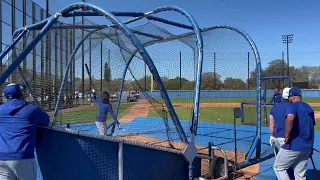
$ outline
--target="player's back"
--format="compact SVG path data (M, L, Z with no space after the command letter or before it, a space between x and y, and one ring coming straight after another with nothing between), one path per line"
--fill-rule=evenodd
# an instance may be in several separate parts
M294 116L294 121L291 133L290 135L292 139L290 143L285 145L284 148L288 150L303 151L308 151L312 150L313 146L312 140L314 133L314 124L315 126L314 112L310 105L301 101L299 101L294 103L289 106L287 114L293 114Z
M299 131L296 133L299 133L299 137L300 137L305 140L310 141L308 140L312 140L313 131L315 123L314 115L314 111L310 105L304 102L300 101L293 104L293 105L298 106L298 116L294 119L298 119L299 123Z
M9 159L10 160L21 159L34 158L34 150L36 138L36 125L48 125L50 120L49 116L45 113L41 111L38 107L30 104L26 101L19 99L14 99L8 101L0 106L0 159L3 160Z
M101 99L102 98L99 98L95 96L94 95L93 100L98 103L98 110L96 118L97 123L98 122L102 122L106 121L107 115L109 111L110 108L111 110L111 105L108 103L103 103Z
M284 101L281 102L276 104L275 103L271 110L270 115L272 115L274 119L275 131L275 136L276 138L281 137L282 139L285 135L285 131L286 115L286 111L289 105L289 103Z

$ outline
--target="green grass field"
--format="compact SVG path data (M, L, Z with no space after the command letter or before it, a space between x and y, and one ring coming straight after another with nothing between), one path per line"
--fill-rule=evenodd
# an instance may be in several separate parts
M218 107L220 108L200 108L199 117L199 121L207 122L211 122L227 124L233 124L233 118L234 120L233 113L233 108L227 108L229 107L224 108ZM176 108L175 110L180 120L190 120L191 118L191 109L189 108ZM249 108L245 108L245 116L248 120L247 123L255 123L256 116L255 109L254 107L247 107ZM159 115L154 110L150 110L148 116L149 117L159 117ZM241 125L241 119L236 119L236 124ZM262 120L264 117L264 110L262 113Z
M57 117L58 122L65 123L91 123L95 122L95 120L97 112L97 105L92 105L92 106L85 109L83 109L75 111L70 112L62 113L58 116ZM126 103L127 104L122 104L119 109L119 113L118 117L119 119L121 118L128 113L128 108L132 106L132 104ZM110 121L108 122L112 121L110 116L109 115L107 120ZM116 105L113 105L113 110L116 111Z
M200 108L199 121L212 122L222 123L229 124L233 124L233 108L225 107L219 107L217 108ZM91 123L95 121L97 110L97 106L93 104L93 106L83 109L76 111L71 112L63 113L57 117L59 122L64 123L68 122L69 123ZM256 111L255 107L244 107L245 121L247 123L254 123L256 118ZM191 108L174 108L180 120L191 120ZM230 102L239 103L248 99L240 98L234 98L230 99L220 98L218 99L202 99L201 102L213 103L222 102L220 103L226 102ZM119 113L119 119L128 113L128 108L134 105L129 103L125 103L121 105ZM187 102L191 103L193 99L173 99L172 102L175 103L187 103ZM150 109L149 112L148 117L161 117L154 109ZM318 101L318 99L303 99L309 102L313 102L313 103ZM265 116L264 113L264 107L262 107L262 112L261 117L263 123ZM316 130L320 130L320 119L316 126ZM313 107L314 111L320 112L320 107ZM268 115L271 110L271 106L268 106L267 108ZM236 121L240 126L241 122L240 119ZM111 120L110 116L108 116L109 123ZM116 107L113 104L114 112ZM229 99L231 101L225 101ZM267 119L269 117L267 114Z
M199 121L207 122L211 122L229 124L233 124L233 108L224 107L226 108L224 108L221 107L217 108L200 108L199 117ZM256 117L256 108L254 107L245 107L244 109L245 119L245 123L255 123ZM190 120L191 118L190 108L176 108L175 110L180 120ZM154 110L150 110L148 116L149 117L159 117L159 115ZM265 112L263 107L262 110L261 116L262 124L265 120ZM266 118L269 123L269 113L272 107L268 106L267 109L267 114ZM316 130L320 130L320 122L318 123L317 123L315 128ZM241 125L241 120L237 118L236 123L236 124ZM314 110L320 110L320 107L315 107ZM320 121L320 119L317 120Z

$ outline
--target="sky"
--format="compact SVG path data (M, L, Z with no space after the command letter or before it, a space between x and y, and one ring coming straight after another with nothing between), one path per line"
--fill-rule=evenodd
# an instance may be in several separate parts
M320 65L320 44L318 43L320 38L320 1L284 0L270 0L266 1L246 0L196 0L160 0L119 0L115 1L95 0L87 0L87 2L94 4L108 11L129 11L146 12L161 6L173 5L181 8L189 12L196 20L200 28L210 27L216 25L225 24L238 27L248 33L255 42L260 53L262 64L265 67L270 60L282 58L282 51L285 51L285 59L286 57L286 45L282 43L282 34L294 34L294 42L289 45L290 59L290 65L298 66L307 65ZM53 13L63 8L68 5L80 1L70 0L51 0L49 6L49 10ZM188 23L185 17L178 13L174 12L168 13L160 13L158 17L168 18L172 21ZM174 33L181 33L186 31L179 28L170 27L169 25L162 25ZM45 8L45 0L35 0L36 3ZM106 24L106 20L99 19L95 21Z
M294 34L294 41L290 46L290 65L296 67L305 65L312 66L320 66L320 45L318 42L320 38L320 1L284 0L280 1L276 0L261 1L251 0L199 0L195 1L187 0L117 0L113 1L99 0L87 0L88 3L94 4L107 11L134 12L147 12L161 6L177 6L185 10L191 14L197 22L200 28L205 28L223 24L237 27L245 31L254 41L259 51L263 68L267 67L269 61L276 59L281 59L283 50L286 58L286 45L282 43L282 34ZM79 2L79 0L49 0L49 10L52 15L56 12L73 3ZM189 25L187 18L176 12L166 12L155 15L158 17ZM164 27L170 32L177 34L186 33L185 29L179 28L164 24L157 23L160 27ZM167 54L153 56L153 58L164 59L175 54L174 57L179 57L177 50L175 53L171 45L170 55L167 49ZM238 64L231 62L225 62L221 66L227 71L237 69ZM99 17L88 17L88 19L99 24L111 24L105 18ZM37 4L45 9L46 5L46 0L34 0ZM171 76L179 76L178 66L175 66L171 72L177 72ZM204 62L204 67L203 72L211 71L214 68L207 66ZM156 67L160 71L166 72L168 66ZM244 78L247 77L245 70L236 76ZM10 40L10 36L6 36L2 38L7 44ZM3 34L10 33L10 28L4 28ZM11 16L3 16L6 21L11 22ZM16 21L22 25L22 19L17 16ZM71 18L65 19L59 19L66 22L72 22ZM228 72L220 72L221 76L225 75L227 77ZM188 79L192 79L193 74L186 72L189 76ZM131 26L139 25L147 21L143 21L139 24L135 23ZM119 18L122 20L128 19L126 18Z

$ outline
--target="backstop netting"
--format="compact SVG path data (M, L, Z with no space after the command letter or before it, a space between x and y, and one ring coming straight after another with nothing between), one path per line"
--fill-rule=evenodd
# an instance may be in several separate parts
M261 81L263 89L261 93L262 98L261 99L262 108L261 111L261 116L262 118L261 125L267 127L269 126L269 118L270 112L274 104L275 103L273 98L275 93L275 90L278 89L280 94L281 94L283 89L287 87L289 87L289 80L288 76L273 76L275 77L269 76L271 77L264 77ZM242 117L242 122L243 124L252 125L256 125L256 111L255 106L256 102L243 102L242 105L242 109L244 110L241 119Z
M99 26L87 20L74 24L56 24L27 57L21 71L17 70L12 74L8 82L28 83L27 94L32 94L30 101L37 103L52 116L59 97L59 92L68 61L72 60L60 98L57 115L54 122L62 126L99 135L95 123L98 107L97 103L93 102L91 89L95 89L98 98L105 90L111 94L110 101L119 121L122 125L122 129L116 128L112 133L112 128L108 129L108 134L122 138L154 145L181 149L185 146L173 122L172 117L160 91L158 84L143 59L127 37L119 29ZM256 135L256 126L242 126L241 120L236 116L236 127L233 123L233 108L241 108L241 102L256 102L256 76L256 59L251 46L246 38L238 32L229 28L216 27L204 30L202 34L204 41L204 55L199 120L196 142L199 153L208 154L208 142L212 141L214 145L226 150L230 163L243 161ZM194 34L174 35L162 28L150 22L131 29L146 48L152 60L167 91L175 112L188 139L191 139L190 129L193 112L194 89L197 60L196 41ZM39 32L31 31L22 42L13 51L18 51ZM257 104L242 108L242 113L248 111L257 110ZM80 42L81 46L72 59L71 55ZM80 29L78 25L85 25L92 26L92 29ZM257 122L257 118L248 119L246 114L244 120ZM109 114L107 124L110 125L113 121ZM204 162L204 171L208 171L208 163ZM235 149L237 149L237 159L235 159ZM236 128L236 140L233 132ZM86 72L86 65L91 75ZM7 66L13 61L8 60Z
M231 163L244 161L245 153L247 153L256 135L256 127L241 126L241 121L238 117L234 117L233 108L240 108L241 102L248 101L256 101L256 70L257 64L255 56L251 46L246 38L238 32L234 30L226 28L217 28L203 32L204 46L204 57L202 77L201 95L198 132L197 139L199 145L199 152L203 153L207 153L206 143L211 141L217 146L227 151L228 157ZM235 159L235 149L237 149L237 159ZM236 139L233 131L236 130ZM257 108L256 105L249 108ZM234 145L237 140L237 147ZM235 118L235 127L234 124L234 118Z
M105 90L111 94L110 100L113 110L122 126L121 131L116 127L113 134L111 126L107 133L127 139L162 146L182 149L184 146L175 128L172 118L161 94L158 85L148 67L128 38L121 31L114 28L104 28L86 20L75 24L67 24L59 23L55 25L26 58L22 66L11 75L7 82L16 82L20 84L26 84L26 98L31 102L38 105L52 116L59 98L59 92L68 62L71 61L71 65L68 71L58 106L58 113L54 120L55 123L70 128L91 133L99 134L95 124L98 108L97 103L93 102L91 89L95 89L98 98ZM180 106L184 109L176 112L179 119L186 120L182 125L190 136L189 130L192 111L193 94L182 100L176 100L174 96L185 87L189 90L194 89L195 67L193 49L177 39L172 39L173 35L167 31L151 23L148 23L131 29L146 48L152 59L158 71L165 88L172 91L169 95L175 106L187 102L188 104ZM37 35L38 31L32 31L14 49L3 70L12 63L12 59L16 58L24 47L29 42ZM92 29L78 29L79 25L92 26ZM80 42L80 47L72 58L71 55ZM108 115L107 126L113 122L112 118ZM171 39L165 42L163 38ZM86 65L91 75L87 73ZM172 142L177 143L173 147ZM84 37L85 41L81 42Z
M289 81L289 77L287 76L280 77L274 76L276 77L265 77L264 80L264 86L263 97L266 99L263 99L262 104L262 110L263 114L262 119L263 124L261 125L269 126L269 118L270 112L272 108L275 103L274 94L275 96L276 91L281 94L284 88L289 87L290 87Z
M51 115L53 111L58 98L58 92L62 81L66 66L67 61L70 56L71 47L73 46L73 41L72 30L60 29L53 29L37 44L20 65L10 76L2 86L4 86L9 83L18 83L24 86L23 97L30 102L39 106ZM25 47L29 43L34 39L39 32L37 31L29 31L24 37L9 54L7 59L2 68L3 73L11 63L15 60ZM75 90L70 77L66 82L67 86L65 86L64 96L68 103L60 108L69 108L74 106L74 97L71 92ZM72 75L73 69L70 72ZM60 23L56 24L60 26Z
M264 85L264 89L263 96L267 97L266 98L266 103L275 103L271 100L273 100L273 96L275 92L275 89L278 88L280 93L282 93L282 90L287 87L289 87L289 78L288 76L284 76L280 78L277 78L277 76L273 77L265 77L264 82L265 80L263 87Z

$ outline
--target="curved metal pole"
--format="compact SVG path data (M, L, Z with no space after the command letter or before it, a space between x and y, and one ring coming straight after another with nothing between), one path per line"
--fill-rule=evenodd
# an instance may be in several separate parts
M139 53L144 59L155 78L159 88L164 98L166 106L168 107L171 116L174 121L174 123L176 126L179 133L180 137L183 142L188 142L186 136L180 123L174 110L168 95L165 89L161 79L157 70L154 64L149 55L141 43L128 27L127 27L113 15L109 12L107 12L95 6L88 3L76 3L67 7L61 11L59 12L63 15L77 9L84 9L88 10L88 9L98 13L104 16L119 28L129 39L133 45L139 49ZM175 10L182 13L183 14L188 14L178 8L165 7L167 8L161 8L157 9L152 13L154 13L167 10ZM202 38L200 34L200 39L201 49L199 49L200 54L202 54ZM193 22L193 18L188 18L189 20ZM200 31L198 27L196 31ZM201 77L201 72L200 75ZM200 77L199 80L201 79Z
M174 6L170 7L164 6L166 7L161 7L154 10L150 12L144 14L144 16L138 17L128 21L126 22L130 22L130 23L151 15L154 14L165 11L175 11L185 16L188 20L192 26L195 33L197 39L197 43L198 59L197 70L195 86L195 95L193 108L193 117L192 121L195 123L193 123L192 132L192 137L191 141L194 142L197 131L198 120L199 108L200 96L201 78L202 74L203 54L203 42L200 28L199 27L194 18L188 13L182 9ZM174 122L176 121L179 123L178 119L173 119L178 117L173 116L170 112L170 114ZM170 106L167 106L169 110L174 107Z
M56 117L59 110L61 100L61 96L63 92L63 88L65 83L66 77L67 79L69 68L70 70L71 63L73 60L75 55L82 44L89 36L95 32L96 32L102 29L97 29L90 32L84 37L81 40L77 45L73 51L67 64L67 66L65 70L65 73L62 80L58 95L58 97L54 112L53 117L53 122L55 122L55 117Z
M257 75L256 83L256 88L257 110L257 131L256 138L253 145L249 151L249 153L246 159L248 160L250 159L254 149L257 148L256 151L256 158L260 159L261 151L261 61L259 53L256 45L252 39L247 33L240 29L239 28L226 25L218 25L220 26L216 26L209 28L204 29L203 31L208 31L213 29L222 28L229 29L237 32L243 36L249 43L254 53L254 54L256 61L256 67Z
M256 157L259 158L260 158L261 152L261 61L260 57L259 52L256 45L252 39L247 33L240 29L239 28L226 25L219 25L213 27L204 29L203 32L215 29L222 28L229 29L237 32L243 36L249 43L254 53L254 54L256 61L256 65L257 77L256 82L257 80L256 88L257 96L256 94L257 102L257 136L258 140L257 140L255 145L251 146L251 148L257 148L256 153ZM191 34L189 33L189 35L193 35ZM246 157L249 158L251 157Z
M202 32L206 32L218 29L228 29L237 32L245 38L250 45L254 53L256 62L257 76L258 80L260 76L261 78L261 65L260 56L257 48L254 42L249 35L242 30L236 27L234 27L227 25L218 25L213 27L205 28ZM122 77L122 81L120 91L120 95L118 99L118 101L117 112L118 112L124 84L124 80L129 66L131 62L133 57L134 57L138 50L136 50L130 58L127 63ZM160 40L156 40L150 41L144 44L144 46L149 46L158 43L167 41L176 40L177 38L176 36L172 37ZM259 103L259 96L261 100L261 95L262 94L257 93L258 110L258 114L257 119L259 122L261 118L261 101ZM193 36L195 34L193 33L188 33L181 35L177 39L181 39L189 36ZM261 83L257 82L256 90L261 92ZM261 130L260 132L256 135L261 134ZM191 47L190 45L185 43L187 45ZM262 125L258 125L256 126L260 126Z
M116 114L117 116L119 111L121 99L124 86L126 74L129 66L130 65L132 60L135 56L138 51L138 49L136 49L134 53L132 53L131 57L129 59L126 63L126 65L122 76L122 80L121 84L120 89L118 100L116 112ZM158 40L153 40L155 41L150 41L144 44L145 45L142 45L146 47L159 42Z
M187 12L180 8L174 6L170 7L161 7L147 13L143 16L136 18L136 20L154 14L165 11L175 11L181 14L186 17L192 26L196 36L197 40L197 50L198 55L197 70L195 86L195 95L193 108L193 117L192 121L195 123L193 123L192 132L192 137L191 142L193 142L194 144L196 134L197 134L198 117L199 113L200 92L201 82L202 71L203 57L203 41L200 28L194 18ZM172 107L167 107L170 108L174 108Z
M259 53L257 48L254 42L250 36L248 34L241 30L237 28L232 28L244 36L250 44L253 50L255 56L256 62L257 80L256 78L257 83L256 88L257 96L256 94L257 102L257 136L258 140L256 146L257 147L252 146L252 148L256 148L256 157L259 158L260 158L261 152L261 62ZM228 28L230 28L229 26Z
M47 23L51 17L49 17L45 19L34 24L33 24L23 27L20 28L15 30L13 34L13 38L15 38L17 34L21 32L21 31L28 30L32 30L34 28L38 29L36 30L41 30Z
M61 15L58 13L53 16L50 17L47 23L41 30L37 35L26 47L20 54L16 59L6 70L1 76L0 79L0 86L20 64L41 39L49 30L55 23L59 17Z
M9 52L20 40L25 34L26 34L27 30L23 30L16 38L13 38L13 40L12 44L11 44L8 46L6 48L3 52L1 52L0 58L1 62L2 60Z

